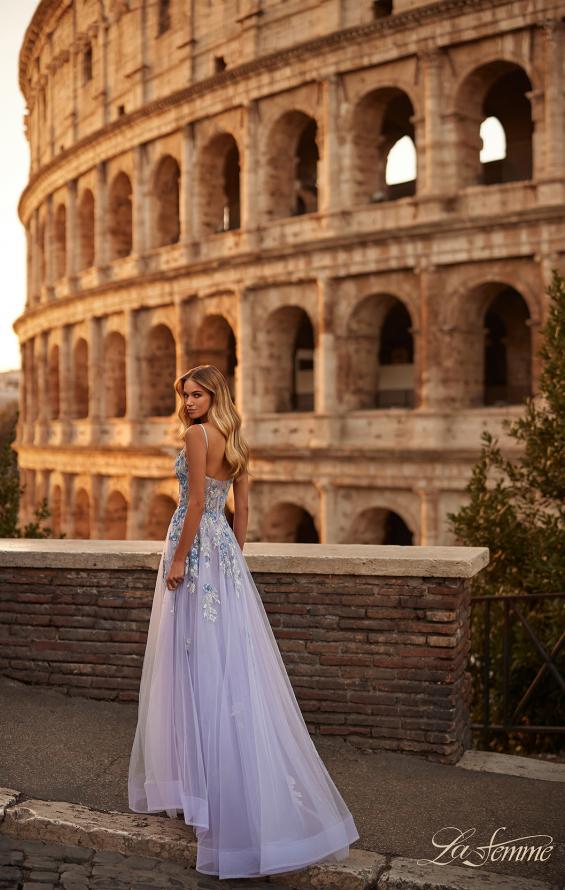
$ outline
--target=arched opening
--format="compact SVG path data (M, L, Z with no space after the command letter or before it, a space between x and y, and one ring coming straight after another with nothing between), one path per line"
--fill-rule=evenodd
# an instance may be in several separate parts
M105 538L113 540L125 540L127 537L127 514L128 512L127 503L123 495L117 491L112 491L107 499L104 517Z
M174 412L176 404L176 396L172 383L176 377L176 344L170 328L164 324L156 324L149 330L146 340L146 345L141 362L142 387L141 392L141 411L143 416L169 416Z
M261 410L267 412L294 412L314 410L314 332L310 318L303 308L295 305L285 305L273 311L266 320L260 352L261 372L259 376L262 389L261 400Z
M73 531L74 538L85 539L90 539L90 501L88 493L84 488L80 488L75 495L75 501Z
M74 398L72 408L74 411L73 416L76 418L87 418L89 410L89 392L88 369L88 344L84 338L79 338L75 344L73 352L73 390Z
M395 545L404 546L413 545L413 533L399 513L389 509L378 507L374 507L362 511L354 520L345 543L356 544L383 545Z
M415 405L414 382L414 349L410 314L404 304L391 294L374 294L363 298L354 308L346 325L343 348L338 369L338 391L340 404L344 410L358 410L396 407L411 408Z
M59 359L59 346L55 343L49 351L48 357L47 380L47 394L48 416L51 421L59 418L60 410L60 382Z
M459 156L460 160L458 167L463 185L481 184L486 185L532 179L533 151L532 147L533 125L531 104L529 96L532 85L524 69L515 63L498 60L476 68L465 80L459 90L457 99ZM485 152L488 140L490 141L489 152ZM493 142L497 149L493 155L492 146Z
M395 407L414 408L414 362L413 341L410 315L404 304L396 299L385 315L380 335L378 362L378 375L376 399L376 407L382 408Z
M499 292L491 301L484 315L484 396L483 400L485 405L498 405L521 404L532 394L531 379L531 335L528 322L530 317L527 305L519 293L513 289L506 289Z
M107 335L104 341L104 409L103 413L105 417L110 418L124 417L126 413L126 346L124 337L119 333L114 331Z
M81 197L78 216L79 226L79 255L80 269L83 270L91 267L94 262L94 222L95 212L94 197L91 189L85 189Z
M171 29L170 0L158 0L157 17L157 37L170 30Z
M64 204L59 204L55 214L55 234L54 243L55 272L56 280L64 277L66 273L66 209Z
M506 135L502 126L498 118L492 116L484 119L480 127L481 148L480 155L480 160L482 164L494 161L502 161L506 156Z
M180 168L175 158L169 155L162 157L155 171L153 185L153 194L155 213L153 242L156 247L177 243L180 235L179 197L180 177Z
M240 228L240 157L238 145L232 134L220 133L211 139L203 149L200 167L201 210L202 228L206 233L219 233Z
M410 136L404 136L396 141L388 153L386 162L385 181L389 195L398 197L402 196L400 187L406 183L407 194L413 194L417 172L417 158L415 144ZM395 195L393 191L393 186L397 187Z
M108 213L109 224L108 228L110 248L110 255L112 260L122 258L131 254L132 248L132 186L129 178L124 172L120 172L114 177L109 190Z
M158 494L151 498L145 527L146 539L151 540L164 541L167 533L168 527L176 507L174 500L166 495Z
M416 194L416 162L415 131L413 122L414 110L408 95L399 88L386 87L371 91L359 101L353 116L353 157L354 171L352 187L353 202L363 204L394 200Z
M312 515L302 507L292 502L283 502L275 505L270 509L264 520L261 537L263 541L277 543L319 543L319 536Z
M282 115L274 125L269 138L266 193L269 197L269 204L266 209L267 216L271 218L280 218L314 212L318 210L318 170L319 152L317 142L317 124L315 119L301 111L293 110Z
M192 352L195 364L213 364L221 371L227 381L231 396L235 401L235 370L237 363L237 352L235 335L230 325L224 317L216 314L206 316L200 325L195 340L197 346Z

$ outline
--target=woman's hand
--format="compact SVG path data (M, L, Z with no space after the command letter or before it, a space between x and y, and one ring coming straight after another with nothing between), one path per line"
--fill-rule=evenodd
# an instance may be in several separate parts
M166 583L169 590L176 589L177 584L181 583L184 577L184 569L185 571L184 561L174 557L166 578Z

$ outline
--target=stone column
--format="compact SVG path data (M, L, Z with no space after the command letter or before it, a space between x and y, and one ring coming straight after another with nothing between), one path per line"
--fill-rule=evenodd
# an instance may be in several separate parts
M135 443L137 439L137 432L139 424L140 414L139 396L140 390L140 367L139 352L141 348L139 326L139 321L136 309L126 309L126 418L129 424L130 436L130 442Z
M420 546L434 546L439 544L439 495L436 489L428 486L427 488L422 488L416 489L420 499L420 540L413 542Z
M418 195L434 196L452 190L450 152L446 150L448 146L442 120L442 90L441 86L442 66L442 52L435 50L422 52L419 59L423 72L423 116L418 118L416 139L417 153L417 189Z
M92 317L87 321L88 339L88 375L89 397L90 441L94 444L98 444L100 431L99 427L102 417L102 408L104 396L104 388L105 384L103 358L102 327L102 318Z
M66 236L66 273L71 289L75 282L75 278L79 264L77 255L79 246L78 241L77 198L77 179L68 181L67 190Z
M319 495L319 514L320 520L319 524L320 540L320 544L328 544L339 543L337 498L337 489L334 481L323 479L325 480L315 480L315 485Z
M335 415L336 393L336 354L331 285L326 277L320 277L318 281L318 346L315 357L315 409L317 414Z
M564 28L563 22L556 20L549 20L544 25L545 47L545 64L544 68L545 86L544 119L543 123L545 148L543 177L551 182L553 189L557 180L562 180L565 164L563 157L563 146L565 135L565 101L563 84L564 72L563 60L565 51ZM556 195L554 191L554 201L561 203L563 199L562 182Z
M40 282L40 286L45 286L49 298L53 297L53 291L55 280L55 226L54 215L53 196L49 195L46 202L45 230L44 245L44 258L45 280L41 282L41 270L39 267Z
M38 405L38 424L39 428L36 440L39 444L45 444L48 440L48 426L49 422L48 413L48 394L47 390L48 368L48 332L42 332L38 337L37 373L36 378L36 390L35 395Z
M438 288L438 279L435 268L424 259L413 269L419 281L419 317L412 317L412 330L414 345L414 386L415 394L414 407L432 409L444 407L443 392L446 381L442 378L445 370L442 364L439 337L437 292Z
M68 442L70 438L70 434L74 415L74 402L72 347L72 325L63 325L61 333L61 343L59 355L60 365L59 371L60 385L60 416L62 431L63 442Z
M246 434L251 436L251 423L257 411L257 407L255 403L255 389L253 375L255 364L254 360L253 325L253 291L244 288L239 291L237 301L237 364L235 374L235 387L236 405L246 427Z
M144 271L144 258L148 245L147 209L146 156L145 144L134 147L134 180L132 184L132 212L133 220L132 243L132 254L138 258L140 272Z
M318 209L320 213L328 214L340 207L341 201L340 187L341 183L340 170L340 148L338 136L339 100L340 78L338 74L333 74L321 84L322 90L322 138L318 143L320 158L318 165Z
M95 249L94 264L97 268L99 276L103 281L105 279L108 265L108 241L107 210L107 183L106 162L102 161L96 166L96 186L94 220L94 245Z
M127 519L127 530L126 535L128 540L143 540L145 536L145 524L142 506L143 498L143 480L131 476L129 484L130 492Z
M245 110L243 155L241 159L242 165L240 184L241 196L241 226L246 238L249 250L257 247L259 240L259 230L262 220L259 187L259 147L258 142L259 136L258 107L256 99L246 103Z
M64 473L63 478L61 502L61 532L65 532L67 537L74 538L74 474L68 473Z
M40 290L40 260L39 237L39 212L37 208L32 213L30 222L32 249L31 262L31 270L29 286L29 301L30 305L34 305L38 301Z
M179 214L180 218L180 242L188 246L188 254L190 259L190 246L195 238L195 210L196 206L195 195L195 183L196 179L194 170L195 158L195 142L194 123L188 123L182 129L182 153L181 164Z

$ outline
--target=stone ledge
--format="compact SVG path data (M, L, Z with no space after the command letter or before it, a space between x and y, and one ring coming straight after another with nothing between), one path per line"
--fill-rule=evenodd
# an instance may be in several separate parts
M12 789L0 788L0 837L5 840L12 836L16 850L18 842L41 842L54 846L60 844L67 859L73 847L86 859L90 850L102 855L109 865L120 866L120 856L130 857L123 862L137 868L158 858L164 871L171 870L180 886L193 888L195 877L200 885L208 887L208 878L193 870L196 860L197 842L182 819L171 820L163 816L124 813L117 811L97 811L84 806L65 802L31 799L16 803L20 793ZM247 879L250 885L276 885L289 890L477 890L478 886L486 890L561 890L558 885L538 880L456 866L444 866L415 859L381 854L354 847L342 862L314 864L306 869Z
M485 547L444 546L438 547L383 545L272 543L257 542L244 544L244 555L250 571L255 573L332 574L426 578L472 578L489 562L489 550ZM164 541L0 538L0 568L54 568L118 570L129 571L143 569L157 571Z

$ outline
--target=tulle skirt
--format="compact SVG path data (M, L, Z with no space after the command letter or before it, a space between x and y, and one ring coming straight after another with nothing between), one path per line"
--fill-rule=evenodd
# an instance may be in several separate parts
M230 536L231 565L226 559L221 546L196 547L191 572L173 592L165 584L165 566L170 555L169 532L159 566L140 685L138 721L130 759L128 783L129 809L139 813L165 812L173 819L182 811L185 823L193 826L198 841L196 871L222 878L252 877L302 869L315 862L343 860L359 836L353 818L321 759L308 732L257 588L231 528L223 517L223 537Z

